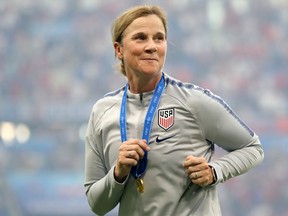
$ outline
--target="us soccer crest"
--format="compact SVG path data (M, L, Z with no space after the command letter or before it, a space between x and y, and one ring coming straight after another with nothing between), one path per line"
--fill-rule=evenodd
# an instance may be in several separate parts
M167 130L173 126L174 122L175 113L174 112L174 108L169 108L171 109L159 109L158 112L158 125L165 130Z

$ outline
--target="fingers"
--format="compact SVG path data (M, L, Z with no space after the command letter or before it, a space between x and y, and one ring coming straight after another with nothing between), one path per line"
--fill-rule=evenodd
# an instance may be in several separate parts
M143 158L145 153L145 151L149 151L150 149L145 140L132 139L124 142L120 145L119 149L118 158L114 173L115 178L120 179L118 178L122 179L129 174L132 167L137 165L139 160Z
M202 164L206 162L206 159L204 157L200 157L188 156L183 164L184 167L192 166L196 166Z
M133 139L135 140L130 140L123 142L119 149L119 156L123 157L125 159L130 158L135 160L135 162L136 162L143 158L144 156L145 151L149 151L150 149L150 147L146 144L146 140L139 140ZM137 164L132 164L135 165Z
M183 164L184 169L185 167L185 172L187 173L189 177L192 182L193 183L203 187L204 186L206 186L212 183L213 181L213 176L211 175L211 171L209 166L205 158L204 157L200 157L188 156Z

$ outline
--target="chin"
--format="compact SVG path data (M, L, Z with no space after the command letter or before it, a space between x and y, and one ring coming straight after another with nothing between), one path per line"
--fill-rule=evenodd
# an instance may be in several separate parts
M161 72L161 70L144 70L146 71L142 71L142 74L151 75L160 74Z
M151 67L147 68L142 68L142 70L139 70L143 72L141 73L149 74L153 75L152 74L160 73L161 72L161 68L157 67L158 68L154 67Z

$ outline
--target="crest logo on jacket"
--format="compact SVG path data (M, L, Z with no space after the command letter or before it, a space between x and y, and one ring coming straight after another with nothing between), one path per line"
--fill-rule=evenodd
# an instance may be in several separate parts
M159 109L158 112L158 125L165 130L167 130L173 126L174 122L175 113L174 112L174 108L170 108L168 109Z

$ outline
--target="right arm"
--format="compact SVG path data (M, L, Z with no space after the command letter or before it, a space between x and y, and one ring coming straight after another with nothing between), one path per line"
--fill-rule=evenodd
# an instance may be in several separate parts
M100 145L97 145L100 139L97 139L96 133L94 125L94 116L92 112L88 125L85 147L85 184L84 184L88 201L92 211L99 215L103 215L111 210L118 204L123 192L126 181L122 183L118 183L114 178L114 166L109 170L106 169L104 162L103 154L101 152Z
M95 128L93 111L88 124L85 147L85 185L87 198L92 211L99 215L103 215L113 209L118 204L121 197L131 169L131 167L137 165L138 160L144 156L144 150L149 151L150 149L145 140L132 139L122 143L119 148L117 162L115 166L112 166L110 170L107 170L105 165L103 153L103 145L100 145L102 139Z

